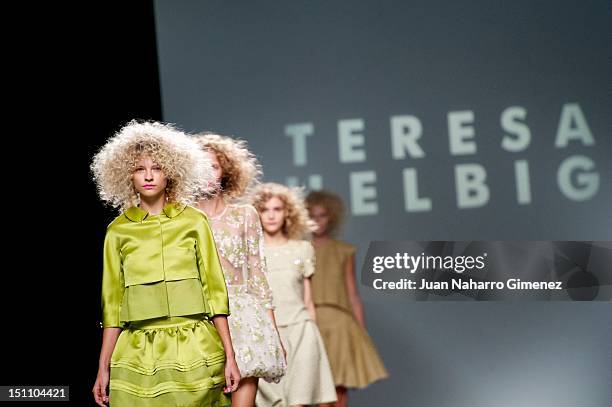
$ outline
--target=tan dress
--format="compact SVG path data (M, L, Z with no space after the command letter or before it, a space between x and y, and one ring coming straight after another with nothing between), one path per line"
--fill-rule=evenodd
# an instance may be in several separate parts
M287 352L287 372L278 384L274 383L260 382L256 402L256 406L276 406L309 405L336 401L336 395L334 382L323 342L316 324L312 321L304 303L304 279L310 277L314 272L314 250L309 241L289 240L286 244L279 246L264 246L265 258L267 264L269 285L272 290L275 309L275 316L280 335Z
M335 385L350 388L363 388L375 381L388 377L388 373L369 335L360 326L354 318L347 291L345 280L345 266L347 261L355 252L355 246L336 240L331 240L321 246L315 248L316 258L316 271L312 279L313 298L316 306L317 318L317 323L325 344L333 374Z

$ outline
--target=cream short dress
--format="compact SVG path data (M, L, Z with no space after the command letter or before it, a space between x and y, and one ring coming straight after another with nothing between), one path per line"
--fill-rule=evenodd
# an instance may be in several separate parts
M268 280L273 293L276 322L287 353L287 373L278 384L260 382L256 402L256 406L280 406L307 405L331 402L336 401L336 394L330 367L322 338L316 325L311 319L303 301L304 279L312 276L314 272L314 249L309 241L289 240L286 244L279 246L263 245L268 271Z

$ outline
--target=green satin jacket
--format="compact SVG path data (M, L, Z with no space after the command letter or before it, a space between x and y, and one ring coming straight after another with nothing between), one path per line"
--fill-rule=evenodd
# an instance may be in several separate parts
M223 273L207 217L204 213L192 207L167 204L159 215L150 215L140 207L132 207L120 215L108 226L104 246L102 289L102 327L124 327L127 322L161 317L182 316L202 313L211 316L223 314L229 315L228 295Z

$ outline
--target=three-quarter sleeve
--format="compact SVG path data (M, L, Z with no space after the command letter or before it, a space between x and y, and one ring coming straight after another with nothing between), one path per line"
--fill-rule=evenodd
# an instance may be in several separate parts
M122 269L120 248L118 235L117 237L111 229L108 229L105 237L103 253L102 299L102 325L104 328L111 327L122 327L120 320L121 305L124 293L124 278Z
M197 252L198 265L202 287L207 307L207 311L210 316L221 315L229 315L229 305L228 294L223 272L219 257L210 226L205 216L197 226Z
M314 248L309 241L304 241L304 259L303 278L309 278L314 274L315 270L315 253Z
M246 264L247 278L247 291L258 298L266 309L274 309L273 303L272 292L269 286L267 278L267 271L264 254L264 243L262 226L258 213L254 207L249 205L245 205L245 234L247 254Z

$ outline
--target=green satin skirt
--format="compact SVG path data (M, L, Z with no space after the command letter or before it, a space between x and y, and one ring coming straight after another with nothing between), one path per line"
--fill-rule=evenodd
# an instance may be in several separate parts
M220 338L213 324L198 314L197 316L163 318L130 323L120 334L111 358L110 381L110 407L133 406L209 406L216 407L230 404L230 398L221 391L225 382L224 373L225 355Z

